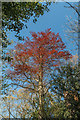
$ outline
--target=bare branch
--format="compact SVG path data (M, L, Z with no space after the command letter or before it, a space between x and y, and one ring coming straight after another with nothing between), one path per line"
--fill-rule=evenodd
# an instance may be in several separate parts
M66 2L70 7L74 9L79 16L80 16L80 14L77 8L72 5L68 2Z
M32 91L36 92L38 91L32 88L30 88L26 86L26 87L22 85L20 85L16 83L11 83L11 84L19 86L23 88L32 90ZM9 85L10 85L10 84L9 83Z

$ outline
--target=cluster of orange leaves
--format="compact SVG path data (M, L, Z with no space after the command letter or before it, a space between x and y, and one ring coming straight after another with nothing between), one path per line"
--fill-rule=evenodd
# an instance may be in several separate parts
M66 60L72 57L72 55L68 52L70 51L65 50L66 47L63 42L60 36L59 37L59 33L55 34L56 33L49 31L52 29L48 29L44 32L40 32L36 33L35 32L31 32L32 37L31 41L28 37L25 38L27 38L26 40L24 39L23 43L18 43L15 47L14 57L12 58L14 58L11 62L11 66L15 67L14 68L14 71L18 71L15 73L20 73L24 71L28 72L29 71L34 72L39 70L39 65L42 64L43 68L45 67L49 69L51 63L52 66L58 66L58 64L60 60L60 58L66 59ZM13 62L14 61L16 62Z

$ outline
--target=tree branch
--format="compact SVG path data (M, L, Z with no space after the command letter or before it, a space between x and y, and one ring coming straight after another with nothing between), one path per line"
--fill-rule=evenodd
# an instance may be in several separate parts
M66 2L70 7L74 9L79 16L80 16L80 14L77 8L73 6L68 2Z
M11 84L19 86L23 88L32 90L32 91L36 92L38 91L32 88L30 88L26 86L26 87L22 85L20 85L16 83L11 83Z

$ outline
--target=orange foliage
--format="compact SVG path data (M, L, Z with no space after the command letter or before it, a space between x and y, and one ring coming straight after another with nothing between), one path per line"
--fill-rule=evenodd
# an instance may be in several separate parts
M12 66L14 67L15 74L20 73L20 74L24 72L31 72L37 74L37 73L39 70L39 65L41 64L44 70L45 66L47 70L48 69L53 66L58 66L58 64L60 60L60 58L63 59L61 58L65 59L69 59L71 56L71 54L67 51L65 50L65 46L60 36L59 37L59 33L57 34L54 33L49 30L51 29L47 29L46 32L42 32L34 33L36 32L31 32L32 38L30 41L29 37L25 37L28 39L23 42L25 43L19 43L15 46L16 52L12 51L14 52L14 57L13 61L14 61L16 62L12 62L11 65Z

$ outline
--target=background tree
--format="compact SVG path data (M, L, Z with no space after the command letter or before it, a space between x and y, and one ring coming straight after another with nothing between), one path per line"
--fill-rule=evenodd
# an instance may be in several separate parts
M65 36L67 40L67 44L69 41L74 44L72 45L76 47L75 48L74 50L77 50L78 48L78 18L76 19L72 19L72 17L67 17L67 21L69 21L65 24L67 25L65 32ZM73 49L72 50L73 52Z
M59 35L60 34L56 34L56 35L48 29L46 32L39 32L38 34L34 32L30 33L32 34L32 39L30 40L27 36L27 40L22 41L25 43L22 43L18 44L15 46L15 50L13 50L13 55L12 53L13 59L10 63L10 64L12 67L14 69L9 72L9 76L12 81L13 84L24 88L30 91L31 93L36 94L38 95L39 103L39 119L44 119L46 116L44 108L44 102L47 94L50 88L50 86L49 82L51 78L51 72L53 69L53 67L58 65L61 63L61 59L66 59L66 60L70 58L71 56L71 55L68 50L67 52L65 49L66 47L62 41L62 40Z
M77 5L73 5L73 4L71 4L70 2L66 2L69 5L70 8L72 8L77 14L78 15L78 18L77 21L76 20L74 21L75 24L73 24L72 22L70 23L70 29L72 29L69 31L69 33L74 33L74 34L77 33L78 40L77 38L75 42L77 43L78 46L78 62L80 66L80 63L79 62L80 62L80 1L79 2L77 2ZM73 38L73 37L72 37ZM73 40L74 40L74 39ZM77 42L76 42L77 41Z
M3 100L2 100L4 105L1 107L3 107L1 116L2 115L4 118L25 118L26 117L27 119L29 115L29 118L31 114L30 113L30 108L31 110L30 104L28 100L30 97L29 96L29 92L25 93L24 94L24 89L19 89L21 90L13 90L9 91L8 96L7 94L4 98L3 96Z
M39 99L37 95L35 94L31 94L29 90L28 92L26 89L21 89L17 90L11 90L8 95L4 96L2 100L1 100L3 105L2 105L1 109L2 107L2 112L0 114L3 118L29 118L38 119L38 114L39 116L38 112L39 106ZM55 102L56 104L56 95L54 95L50 92L48 92L48 93L45 100L45 105L46 115L48 119L51 119L53 113L54 113L52 109L52 106Z
M64 114L62 115L68 119L69 118L75 119L75 120L79 118L80 118L80 81L79 83L80 75L80 70L79 70L77 65L73 66L73 65L69 63L65 66L61 66L60 68L57 68L58 72L59 73L55 75L54 74L52 78L54 78L54 80L52 84L53 84L52 90L56 90L54 91L63 98L63 102L64 106L63 104L64 107L59 107L58 112L63 108L64 108L60 114L60 116L62 112ZM59 115L58 113L57 115Z
M8 41L6 32L9 31L15 31L16 33L16 38L17 36L19 40L20 38L21 40L21 36L18 37L18 33L20 33L20 30L22 30L24 26L27 27L27 24L26 24L33 15L33 20L34 24L36 22L38 17L41 15L43 15L46 10L48 12L49 11L48 6L52 3L46 2L47 3L35 2L2 2L2 40L3 38L2 42L2 46L4 47L7 47L7 44L10 44L10 41Z

